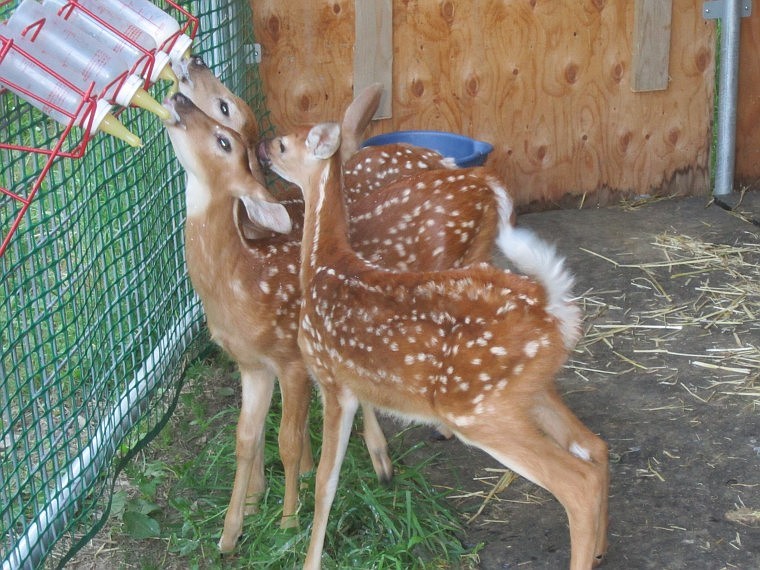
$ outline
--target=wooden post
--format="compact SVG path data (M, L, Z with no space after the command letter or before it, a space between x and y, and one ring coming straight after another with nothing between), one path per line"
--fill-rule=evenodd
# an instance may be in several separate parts
M636 92L663 90L667 89L669 80L669 66L672 8L672 0L636 0L634 22L632 90Z
M354 96L370 84L381 82L384 88L379 107L374 118L390 118L392 114L392 87L393 37L392 0L355 0L355 21L354 80Z

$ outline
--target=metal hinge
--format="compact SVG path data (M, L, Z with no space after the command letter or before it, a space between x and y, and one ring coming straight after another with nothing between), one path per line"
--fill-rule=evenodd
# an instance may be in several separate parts
M262 54L261 45L257 43L252 44L244 44L245 56L245 62L247 65L260 64L262 60Z
M727 2L733 0L710 0L703 3L703 14L705 19L723 19ZM742 0L740 4L740 17L749 17L752 12L752 0Z

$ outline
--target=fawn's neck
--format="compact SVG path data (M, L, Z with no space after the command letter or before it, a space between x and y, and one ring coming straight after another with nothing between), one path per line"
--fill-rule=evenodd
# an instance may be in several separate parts
M214 196L203 182L194 177L188 176L187 184L188 200L185 227L185 253L190 276L195 286L200 286L202 281L218 279L219 269L234 260L244 257L244 249L233 223L232 214L236 199L231 196Z
M348 238L347 212L341 186L341 164L337 155L329 159L321 172L308 182L313 187L304 190L305 208L306 212L302 244L302 287L304 287L317 268L330 264L331 260L353 255Z

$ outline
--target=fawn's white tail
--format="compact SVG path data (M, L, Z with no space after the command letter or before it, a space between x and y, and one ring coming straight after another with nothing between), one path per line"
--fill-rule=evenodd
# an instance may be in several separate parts
M502 220L496 242L500 250L519 271L537 280L544 288L548 297L547 311L558 319L565 346L570 350L574 347L580 336L581 313L577 306L571 302L574 278L565 266L565 259L557 253L555 247L543 240L530 230L523 228L516 228Z

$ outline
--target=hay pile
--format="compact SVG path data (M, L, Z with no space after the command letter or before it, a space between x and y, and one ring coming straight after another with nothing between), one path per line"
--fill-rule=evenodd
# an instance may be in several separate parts
M630 291L590 292L583 300L586 309L588 328L577 349L579 353L569 366L582 378L589 371L605 374L621 374L634 368L657 376L660 381L680 386L703 403L720 394L748 398L754 406L760 405L760 387L757 382L760 375L760 249L756 235L747 233L733 245L711 243L683 235L660 234L651 245L661 251L662 260L638 264L623 264L589 250L583 251L604 259L617 268L639 271L641 275L632 279L631 290L644 289L651 295L651 309L636 312L627 309L626 298ZM604 342L624 367L589 368L583 364L584 356L591 356L593 344ZM684 360L699 373L690 374L688 384L679 376ZM624 352L615 348L622 344L627 347Z

